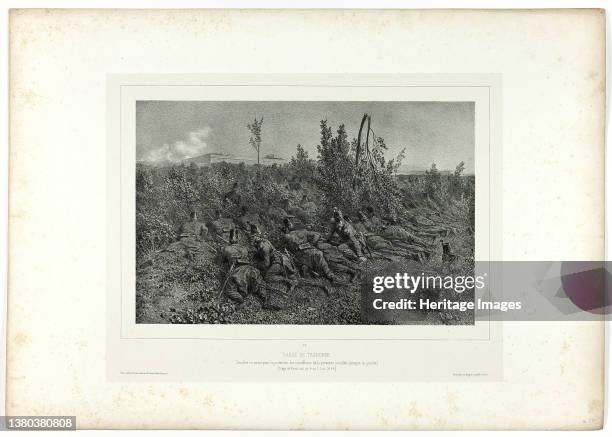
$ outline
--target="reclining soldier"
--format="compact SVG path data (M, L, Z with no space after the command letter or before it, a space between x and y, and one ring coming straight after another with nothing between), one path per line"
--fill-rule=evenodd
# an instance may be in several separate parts
M283 254L275 248L267 239L263 238L258 231L252 237L253 246L255 247L255 254L256 264L267 282L284 282L288 287L288 293L292 292L297 283L297 270L295 266L287 255Z
M328 241L331 241L334 235L336 234L340 237L342 241L347 243L352 250L353 250L360 261L365 261L361 247L361 245L357 238L356 233L351 224L347 222L342 213L337 207L333 209L332 226L328 237Z
M177 241L169 245L163 252L178 253L184 253L187 257L192 262L201 257L208 258L214 257L215 249L204 241L208 233L208 229L204 223L198 221L197 212L193 210L190 215L190 221L183 224L180 229Z
M217 209L214 214L215 215L214 220L210 221L210 226L215 235L222 240L226 240L225 236L229 234L232 229L235 229L235 225L232 219L221 216L220 212Z
M295 255L296 263L301 267L303 277L309 271L322 276L331 282L342 283L335 276L330 269L328 264L322 252L312 244L315 240L317 233L305 230L294 231L289 220L286 218L284 221L284 237L285 243L291 252ZM329 288L325 286L326 292L330 292Z
M373 255L378 254L383 255L404 257L406 254L406 250L398 247L395 247L392 242L375 233L380 229L381 223L369 219L363 212L358 212L358 220L354 222L353 226L356 231L358 240L367 247L368 251Z
M422 260L431 254L430 245L405 229L398 225L391 225L383 228L382 235L384 238L390 241L396 246L406 250L417 260Z
M248 248L238 242L237 233L237 229L230 229L229 240L229 244L223 247L221 254L222 262L230 266L237 264L250 264Z
M347 257L348 254L339 247L333 245L321 239L316 244L316 248L322 252L332 271L346 273L350 275L350 280L353 281L358 277L360 270L358 265Z
M359 267L354 261L358 259L351 249L345 248L345 250L340 246L335 246L323 240L320 233L309 229L291 230L291 234L309 243L314 247L322 252L325 260L332 271L337 272L343 272L349 274L352 282L356 278L359 272Z
M383 227L382 236L389 240L393 241L393 240L404 243L409 244L413 244L420 245L424 247L429 247L428 243L415 235L404 228L398 225L392 225Z
M269 288L262 278L259 270L251 265L248 248L238 243L236 229L230 229L229 244L222 249L222 261L227 267L225 288L222 291L231 299L239 303L243 303L246 297L250 294L254 295L261 301L263 309L279 309L280 307L270 304L268 290Z
M237 221L239 225L243 230L248 231L252 225L254 225L261 229L262 225L259 215L255 212L250 211L245 205L241 209L241 214Z
M263 308L277 310L281 307L270 303L269 294L267 293L268 287L263 280L258 269L248 264L242 264L233 269L228 272L229 277L224 291L230 299L240 304L244 303L245 299L249 294L253 294L260 302Z

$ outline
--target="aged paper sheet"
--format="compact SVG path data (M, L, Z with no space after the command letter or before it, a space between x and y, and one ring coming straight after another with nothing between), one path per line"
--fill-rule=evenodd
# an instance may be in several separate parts
M458 380L498 380L502 379L501 325L486 321L467 326L460 326L294 325L283 324L279 326L248 324L232 325L200 324L194 325L138 324L136 320L134 223L135 147L135 108L138 101L174 101L230 100L247 101L265 96L267 100L291 100L386 101L438 102L475 101L475 171L477 175L476 227L482 231L476 234L476 257L480 260L500 259L501 228L490 223L499 223L499 197L492 201L489 193L499 190L499 157L494 151L499 149L495 111L499 106L499 78L490 76L449 76L321 75L317 76L287 75L250 76L212 75L189 76L163 75L142 76L113 76L109 85L109 111L114 111L109 126L109 187L108 236L109 292L108 311L109 347L108 351L109 379L126 381L141 380L182 381L191 380L346 381L407 380L421 381ZM324 371L317 371L311 359L311 370L301 370L302 360L309 357L321 358L315 361L332 367ZM164 362L166 357L190 355L190 360L177 363L174 359ZM409 348L411 353L398 360L397 349ZM173 350L172 354L159 356L159 349ZM450 354L458 358L452 361L444 359Z
M134 322L133 299L116 291L131 289L134 260L117 261L120 254L132 252L129 186L135 164L120 158L134 156L134 102L146 100L212 100L207 84L223 85L215 100L325 100L476 101L475 130L494 131L493 137L476 135L476 157L494 156L491 192L487 191L487 217L496 250L481 257L508 260L602 260L604 255L603 146L605 88L605 15L597 10L489 11L146 11L16 10L11 14L10 253L8 312L7 414L76 415L78 428L464 429L593 429L601 426L603 406L603 323L594 322L508 322L492 328L496 335L487 377L447 377L453 368L419 361L429 341L406 342L400 356L419 377L403 377L388 343L373 342L368 361L377 355L387 362L384 375L374 369L343 371L334 376L317 371L307 377L241 368L235 363L261 360L303 347L302 334L326 339L326 326L288 327L283 346L243 340L263 337L278 338L278 326L202 326L140 325ZM474 346L442 346L428 335L440 328L460 338L478 338L477 327L427 327L410 331L414 339L428 338L446 366L462 352L475 354ZM337 353L340 360L364 356L363 346L340 341L333 348L305 343L309 353ZM358 337L360 327L333 327L339 340ZM392 96L377 96L370 86L392 86ZM291 88L298 82L316 87L305 96ZM366 88L342 95L337 82ZM221 333L242 341L196 340ZM252 86L233 96L239 79ZM452 88L439 94L427 88L444 84ZM479 93L477 86L494 89L494 98ZM481 143L493 148L493 155L480 154ZM288 89L272 91L265 85L285 85ZM234 364L223 367L222 355Z

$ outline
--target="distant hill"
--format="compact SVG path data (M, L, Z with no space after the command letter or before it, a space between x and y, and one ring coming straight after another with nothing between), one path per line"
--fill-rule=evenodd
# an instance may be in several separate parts
M185 159L181 162L188 165L194 163L199 166L208 165L212 163L217 162L232 160L233 158L231 154L217 153L209 153L202 155L191 158Z
M209 153L195 157L183 160L183 163L187 164L194 163L199 166L205 166L220 162L234 163L238 164L243 163L247 165L252 165L257 164L256 157L243 157L237 156L227 153L214 153ZM285 162L286 160L273 154L267 154L260 158L260 164L264 165L281 164Z
M224 162L237 164L242 163L248 165L252 165L256 164L256 157L245 157L235 156L229 153L212 152L186 159L176 163L168 162L154 163L146 161L139 161L138 164L156 167L170 167L176 165L189 165L193 163L199 166L208 166L215 163ZM402 164L397 171L397 176L420 175L424 175L429 167L411 165L407 164ZM287 160L274 154L267 154L260 158L260 165L285 164ZM451 175L455 170L445 170L439 170L440 175ZM474 172L464 172L464 176L474 175Z
M420 166L408 165L401 165L397 171L397 175L424 175L429 168ZM438 169L439 173L442 175L448 175L452 174L455 170L445 170L447 169L442 170ZM473 175L473 172L464 172L463 174L467 176L468 175Z
M139 164L147 165L157 167L169 167L175 165L189 165L193 163L199 166L208 166L215 163L223 162L239 164L239 163L243 163L247 165L253 165L257 163L256 157L243 157L235 156L228 153L212 152L209 153L190 158L188 158L176 163L168 162L155 163L144 161L140 161ZM273 154L268 154L260 158L260 164L265 165L282 164L287 161L283 158Z
M396 173L399 175L423 175L429 168L425 167L409 165L401 165ZM439 170L439 174L446 175L452 172L449 170Z
M411 165L402 164L398 169L397 174L400 175L420 174L424 174L426 170L426 167L423 167Z

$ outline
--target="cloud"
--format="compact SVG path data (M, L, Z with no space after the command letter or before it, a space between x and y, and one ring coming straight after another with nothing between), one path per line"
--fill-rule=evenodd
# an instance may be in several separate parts
M195 131L189 132L184 140L177 141L172 144L166 144L156 149L151 150L144 159L149 162L154 163L176 163L186 159L202 155L207 147L206 140L211 130L208 125Z

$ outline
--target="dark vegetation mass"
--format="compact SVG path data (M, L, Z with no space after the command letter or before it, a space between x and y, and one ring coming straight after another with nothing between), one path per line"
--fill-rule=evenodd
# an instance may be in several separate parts
M463 161L451 172L440 172L434 163L424 174L397 175L405 152L391 159L386 158L387 148L383 139L368 131L368 138L349 140L343 124L335 132L322 120L317 157L311 157L300 144L289 163L271 166L219 163L200 167L194 164L160 167L138 164L136 170L136 197L137 323L270 323L293 324L360 324L360 284L336 286L330 295L308 285L298 285L288 296L279 291L276 297L281 303L276 310L263 309L258 300L251 296L240 307L222 294L227 271L218 257L227 242L227 236L210 231L204 242L208 256L195 257L166 250L177 240L181 225L189 220L193 210L210 229L214 221L220 217L235 223L239 241L249 248L248 226L255 224L277 249L284 250L282 226L284 217L290 216L296 228L305 228L328 235L334 208L338 208L352 224L365 217L378 224L373 233L381 233L386 225L400 226L427 243L426 257L399 256L383 257L370 256L360 264L363 271L379 269L392 262L398 264L418 261L424 270L444 273L471 272L474 259L474 211L475 199L474 176L464 174ZM432 318L431 323L445 323L444 316L423 314L423 319ZM254 140L258 156L261 143L259 123ZM469 323L471 320L459 320L455 323Z

